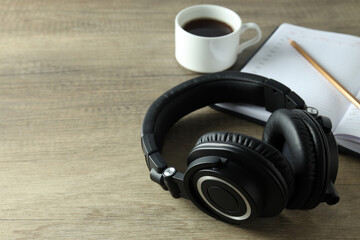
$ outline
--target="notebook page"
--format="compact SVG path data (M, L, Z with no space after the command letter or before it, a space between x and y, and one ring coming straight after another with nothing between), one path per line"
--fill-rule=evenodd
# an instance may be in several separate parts
M338 125L338 126L335 132L334 130L334 134L338 140L347 140L349 143L345 145L344 143L343 146L348 147L351 145L351 142L356 143L360 143L360 109L356 108L355 105L351 104L346 112L344 116ZM359 144L355 145L357 149L351 149L354 150L359 151ZM356 97L360 100L360 90Z
M268 40L264 46L258 51L242 70L243 71L265 76L276 80L282 82L304 99L308 106L312 106L318 109L321 115L330 117L335 128L337 126L348 107L350 103L345 97L302 56L289 44L288 37L295 41L332 75L350 91L354 94L360 90L360 38L342 34L321 31L304 28L289 24L282 24Z

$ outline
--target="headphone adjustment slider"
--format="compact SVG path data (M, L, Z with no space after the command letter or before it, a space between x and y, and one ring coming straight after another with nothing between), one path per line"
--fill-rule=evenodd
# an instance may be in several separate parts
M174 167L169 167L164 170L162 175L164 180L164 182L172 196L175 198L180 198L181 196L180 191L177 184L176 183L173 178L177 171L176 170Z

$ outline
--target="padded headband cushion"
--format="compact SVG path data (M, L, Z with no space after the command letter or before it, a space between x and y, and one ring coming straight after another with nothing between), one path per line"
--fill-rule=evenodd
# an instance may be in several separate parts
M157 146L161 148L162 143L169 128L178 120L189 113L211 104L225 102L244 102L256 105L264 105L263 90L263 86L253 81L257 79L263 81L262 77L252 77L247 75L239 74L229 76L222 74L216 75L206 75L200 78L196 78L179 85L167 92L155 101L146 114L143 127L143 131L148 132L153 132ZM215 81L220 79L222 81Z
M313 193L317 191L321 193L322 184L317 184L325 181L325 170L320 169L326 169L325 162L324 145L318 129L307 114L306 114L301 110L294 110L280 109L273 113L266 124L263 135L263 141L277 148L288 159L294 170L297 182L295 182L296 194L291 198L287 207L290 208L307 209L310 199L314 198ZM285 145L288 149L284 148Z
M272 165L278 170L286 182L287 188L290 196L293 194L294 188L295 177L292 169L288 162L277 149L255 138L242 134L227 132L212 132L203 135L199 139L196 144L197 145L204 143L212 142L219 143L217 142L228 143L234 145L238 147L245 147L250 150L260 154L262 156Z
M147 112L144 119L142 131L142 137L150 138L153 133L154 143L148 143L149 139L143 139L143 145L153 148L158 147L152 151L157 151L161 150L162 143L169 128L177 121L189 113L206 106L217 103L232 102L241 102L261 106L265 106L267 110L272 111L279 108L305 108L305 103L301 98L284 85L273 80L247 73L233 72L223 72L205 75L189 80L171 89L158 98L150 107Z

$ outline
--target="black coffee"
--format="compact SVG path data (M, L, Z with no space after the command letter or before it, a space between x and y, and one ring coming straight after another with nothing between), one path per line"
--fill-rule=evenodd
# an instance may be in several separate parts
M195 19L188 22L184 24L183 29L192 34L205 37L216 37L225 35L230 33L234 31L232 29L230 26L223 22L217 20L204 18L200 18L202 19Z

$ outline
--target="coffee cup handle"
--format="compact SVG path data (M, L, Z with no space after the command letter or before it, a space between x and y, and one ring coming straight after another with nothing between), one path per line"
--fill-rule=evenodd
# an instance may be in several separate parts
M257 35L253 38L243 43L242 43L238 46L238 50L237 53L239 54L245 49L255 44L260 41L262 35L260 27L255 23L249 22L251 23L246 23L242 25L240 31L240 35L244 33L246 30L250 29L254 29L257 33Z

